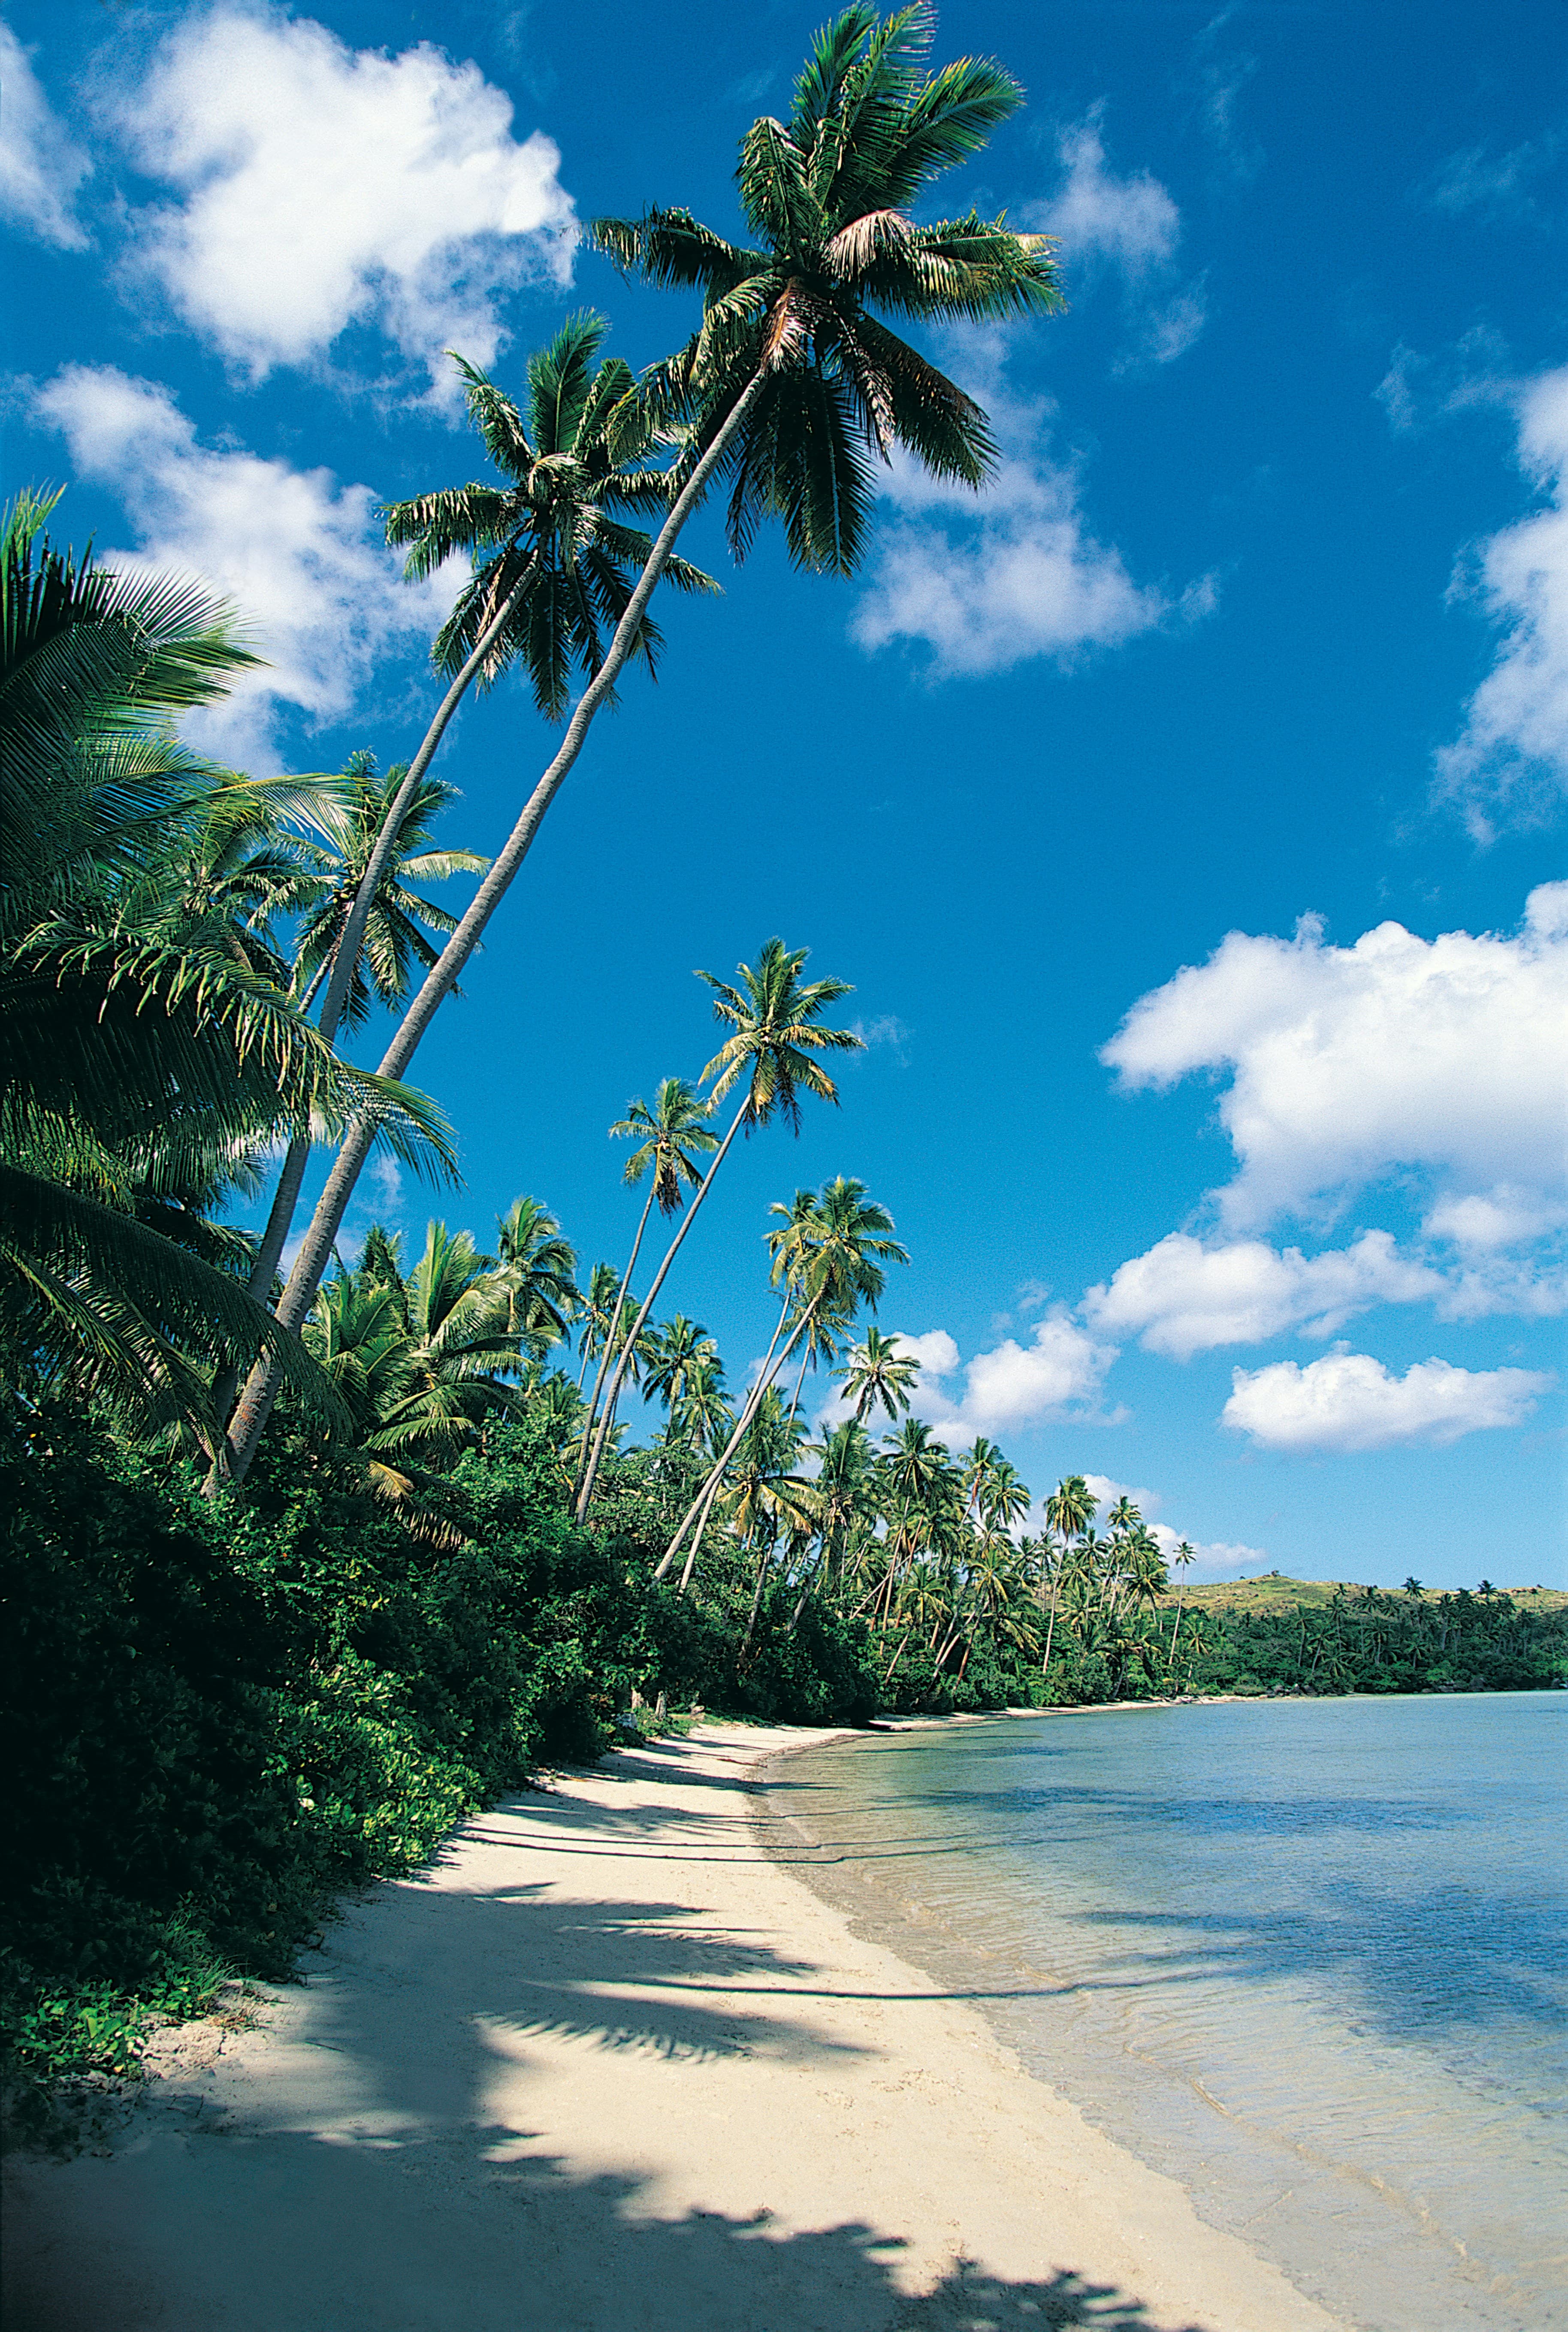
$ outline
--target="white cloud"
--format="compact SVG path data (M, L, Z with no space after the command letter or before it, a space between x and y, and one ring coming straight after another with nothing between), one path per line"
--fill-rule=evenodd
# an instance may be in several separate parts
M1492 668L1469 701L1463 733L1437 756L1439 792L1459 802L1477 839L1490 839L1496 814L1512 799L1527 808L1554 792L1568 791L1568 370L1566 367L1541 376L1517 393L1517 461L1545 498L1543 507L1489 538L1453 588L1477 597L1504 634Z
M1171 1234L1145 1254L1121 1265L1109 1284L1088 1290L1084 1307L1095 1327L1114 1336L1138 1335L1146 1349L1181 1360L1227 1343L1261 1342L1291 1328L1317 1336L1332 1334L1354 1314L1380 1303L1415 1303L1441 1296L1448 1283L1432 1267L1401 1257L1390 1233L1372 1229L1346 1247L1307 1257L1295 1247L1281 1252L1256 1239L1209 1247L1185 1232Z
M437 578L427 588L403 585L397 562L379 540L372 489L244 452L204 447L167 387L105 368L70 367L34 394L35 413L66 435L74 473L114 488L137 533L134 551L102 553L106 563L196 574L233 599L266 669L239 678L231 698L185 724L193 741L254 771L276 766L272 732L279 706L291 705L320 725L349 715L382 656L427 641L450 605L453 585Z
M1122 371L1173 361L1199 337L1206 317L1203 282L1173 292L1169 289L1181 233L1180 210L1165 186L1147 170L1121 177L1109 167L1103 138L1104 102L1093 107L1084 119L1058 129L1056 148L1066 175L1056 194L1022 215L1028 227L1059 238L1061 264L1069 272L1089 275L1108 267L1121 275L1133 339L1115 368Z
M901 1355L917 1360L922 1374L913 1392L911 1410L955 1446L975 1437L1024 1429L1050 1418L1066 1415L1084 1417L1096 1400L1105 1371L1115 1357L1114 1350L1098 1343L1059 1306L1036 1324L1027 1345L1010 1337L964 1362L951 1333L941 1328L916 1334L896 1331ZM840 1388L820 1410L817 1423L829 1428L852 1411Z
M1094 1339L1059 1307L1037 1323L1028 1344L1009 1337L961 1365L958 1348L947 1332L939 1330L923 1337L902 1337L903 1344L921 1358L923 1373L911 1405L937 1429L961 1440L1023 1429L1051 1417L1080 1412L1095 1400L1114 1352ZM961 1387L951 1382L961 1374Z
M1428 197L1433 207L1453 215L1474 210L1497 217L1515 218L1533 214L1537 207L1530 189L1531 182L1554 166L1564 145L1561 132L1551 132L1537 140L1526 141L1499 156L1489 156L1485 147L1472 147L1450 157L1430 184Z
M1511 1368L1473 1372L1435 1358L1411 1366L1401 1379L1371 1356L1343 1350L1304 1366L1284 1361L1252 1372L1237 1368L1221 1421L1267 1448L1296 1452L1360 1453L1401 1443L1448 1444L1475 1430L1516 1426L1554 1380L1546 1374Z
M1231 4L1209 22L1199 35L1194 47L1200 122L1206 136L1236 178L1245 183L1256 177L1263 163L1263 151L1241 123L1239 100L1248 83L1258 69L1257 56L1239 50L1222 52L1219 39L1239 9Z
M1437 1204L1509 1189L1549 1211L1561 1205L1568 1102L1568 884L1548 884L1533 892L1517 937L1448 932L1428 942L1391 921L1344 949L1326 944L1317 919L1305 918L1293 942L1231 932L1210 958L1140 999L1102 1056L1129 1088L1166 1087L1198 1071L1231 1073L1219 1112L1240 1164L1234 1180L1216 1195L1221 1222L1233 1230L1341 1201L1350 1190L1399 1171L1422 1176Z
M570 199L558 182L559 150L538 131L520 144L512 136L512 102L471 63L456 64L425 42L397 56L348 47L323 25L264 7L220 6L182 19L156 51L149 71L110 91L103 109L143 170L182 197L136 215L137 267L159 283L186 323L225 357L259 381L276 365L316 365L351 322L373 325L448 394L440 352L448 344L489 366L504 337L497 300L531 279L569 282L575 230Z
M1081 121L1058 130L1056 152L1067 176L1056 196L1030 213L1030 226L1061 239L1063 260L1068 266L1106 260L1136 279L1171 263L1181 235L1180 210L1163 185L1146 171L1120 177L1108 168L1102 132L1103 101Z
M42 241L62 249L85 249L90 239L74 214L75 193L91 170L91 163L54 115L33 70L28 53L8 27L0 24L0 213Z
M850 626L853 638L869 652L904 637L930 646L935 674L976 674L999 670L1037 655L1070 662L1087 649L1114 646L1175 616L1200 617L1212 605L1212 586L1205 581L1174 602L1162 588L1134 584L1119 550L1095 539L1079 507L1079 476L1075 464L1053 460L1047 449L1054 408L1049 400L1017 398L1001 383L995 343L981 335L965 335L962 345L1003 448L999 473L980 495L936 482L910 465L897 464L885 479L884 497L895 514L886 526L875 575Z

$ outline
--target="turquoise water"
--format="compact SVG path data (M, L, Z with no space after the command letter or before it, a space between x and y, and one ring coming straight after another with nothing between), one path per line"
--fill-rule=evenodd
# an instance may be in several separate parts
M1200 2214L1276 2260L1300 2287L1367 2332L1541 2332L1568 2325L1568 1864L1562 1806L1568 1769L1568 1695L1245 1703L1045 1716L879 1736L787 1760L770 1777L770 1831L803 1878L951 1991L973 1998L1033 2071L1075 2099L1099 2127L1187 2186Z

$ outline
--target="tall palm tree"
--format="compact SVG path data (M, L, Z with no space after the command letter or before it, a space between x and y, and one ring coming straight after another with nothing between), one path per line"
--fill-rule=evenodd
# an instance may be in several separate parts
M709 1097L710 1109L739 1085L740 1104L657 1269L631 1334L637 1339L679 1249L693 1223L731 1144L742 1127L750 1134L779 1114L798 1132L802 1093L837 1104L837 1087L816 1056L825 1051L861 1049L862 1040L851 1032L820 1025L828 1008L854 991L847 983L833 978L805 981L801 977L809 950L787 950L775 936L761 950L755 969L741 962L737 983L723 982L704 970L696 974L713 990L715 1019L734 1031L701 1073L714 1081ZM587 1514L606 1436L602 1421L576 1502L576 1519ZM625 1362L618 1361L605 1396L606 1417L612 1411Z
M633 1189L645 1177L651 1177L609 1327L583 1428L579 1474L586 1469L607 1370L616 1349L622 1309L630 1286L651 1210L655 1202L665 1219L678 1212L684 1201L683 1183L694 1188L703 1180L697 1160L716 1149L718 1139L706 1122L710 1111L688 1081L674 1076L660 1080L652 1108L640 1097L628 1105L627 1114L609 1128L611 1139L632 1139L637 1143L627 1161L622 1179Z
M949 1451L923 1420L907 1417L897 1436L884 1442L882 1472L889 1523L896 1507L898 1518L890 1530L887 1542L888 1567L868 1601L874 1610L881 1602L884 1619L890 1612L900 1572L906 1567L913 1551L910 1526L922 1512L934 1521L956 1483Z
M1075 1475L1064 1478L1047 1500L1046 1517L1047 1531L1056 1534L1059 1548L1053 1564L1049 1620L1042 1662L1042 1675L1047 1674L1056 1616L1062 1568L1069 1543L1087 1532L1098 1508L1084 1477Z
M792 557L806 566L850 572L865 549L873 462L902 452L937 475L980 486L996 463L995 446L980 407L870 311L875 308L933 325L1046 312L1061 306L1060 283L1047 241L970 215L919 225L911 214L941 173L973 157L1022 101L1018 84L990 61L967 59L930 73L930 11L910 6L881 23L871 7L854 5L819 35L798 83L789 126L759 120L743 141L737 180L756 247L730 244L682 211L650 211L638 222L599 221L595 237L625 267L659 283L703 290L704 321L679 356L653 371L607 416L607 444L616 462L638 463L657 437L674 433L684 448L665 483L672 505L605 652L506 843L384 1056L382 1074L399 1077L524 858L627 658L644 640L646 608L685 523L722 466L732 473L731 540L742 551L764 515L782 519ZM304 1316L368 1150L354 1133L339 1151L279 1310L287 1325ZM264 1371L253 1380L231 1431L236 1473L245 1469L271 1402ZM509 620L507 602L478 639L458 681L480 665Z
M1167 1668L1173 1669L1184 1602L1187 1571L1195 1559L1195 1550L1183 1539L1172 1552L1171 1561L1177 1568L1180 1573L1178 1601L1173 1625L1170 1658Z
M868 1325L864 1342L850 1352L846 1366L836 1373L844 1378L846 1397L854 1397L854 1421L863 1425L867 1412L880 1405L891 1421L908 1410L912 1391L919 1377L921 1363L916 1357L898 1352L898 1335L884 1336L874 1324Z
M625 406L634 380L624 362L597 359L606 327L598 318L576 317L529 364L529 417L478 369L462 363L471 418L507 483L443 490L393 506L387 515L388 540L407 546L410 576L428 575L454 550L470 550L480 562L435 646L436 663L454 674L426 734L389 803L336 943L321 1008L324 1021L336 1027L375 903L395 857L397 833L425 784L427 767L464 693L521 662L547 717L559 716L575 660L605 675L598 707L629 655L651 663L659 636L645 609L659 574L684 589L717 588L695 569L668 558L650 575L651 541L619 518L618 511L664 506L662 474L644 465L655 429L622 416L611 444L608 416ZM368 1147L356 1132L343 1145L278 1308L283 1324L298 1329L319 1285ZM477 896L422 983L387 1051L410 1061L430 1015L451 990L520 860L492 863ZM252 1372L230 1424L225 1463L231 1478L243 1480L274 1398L275 1375L264 1366ZM601 650L605 626L612 627L613 670Z
M705 1520L731 1460L778 1371L819 1312L848 1314L861 1305L874 1310L885 1285L885 1263L908 1261L908 1253L892 1235L895 1225L887 1210L867 1195L865 1185L854 1178L837 1177L808 1205L812 1194L798 1193L793 1207L777 1201L771 1211L784 1219L779 1229L770 1236L775 1284L782 1277L788 1289L781 1319L793 1311L797 1323L781 1350L771 1350L727 1444L655 1571L655 1579L665 1574L690 1525L693 1543L681 1584L689 1583Z

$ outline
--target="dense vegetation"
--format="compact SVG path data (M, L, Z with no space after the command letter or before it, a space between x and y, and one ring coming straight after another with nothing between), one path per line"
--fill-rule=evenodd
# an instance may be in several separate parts
M684 1301L703 1269L692 1232L732 1145L838 1099L830 1064L859 1041L833 1017L849 988L773 938L731 980L703 974L721 1042L700 1074L666 1075L613 1123L631 1189L626 1260L584 1262L545 1203L523 1195L483 1239L433 1220L416 1254L378 1227L350 1258L336 1247L349 1199L377 1145L437 1181L455 1179L449 1128L404 1075L622 665L656 653L653 587L706 588L671 546L711 478L728 480L735 550L776 517L799 565L847 570L860 555L875 458L894 451L978 485L993 458L980 408L873 316L995 318L1056 299L1043 244L976 217L916 226L909 208L1018 101L1005 74L972 61L927 75L923 15L852 9L819 39L788 125L755 124L739 177L755 250L725 243L677 210L598 227L600 245L659 282L701 289L704 320L681 353L636 381L580 318L531 362L522 404L465 367L470 409L500 483L420 496L387 514L417 575L463 548L474 571L435 649L452 686L409 764L261 782L203 762L177 728L247 666L233 615L198 585L120 578L51 540L52 497L22 496L0 540L0 1436L7 1849L5 2079L25 2126L40 2127L60 2073L130 2067L143 2015L199 2007L230 1970L280 1976L344 1888L417 1865L462 1812L692 1705L802 1723L1214 1690L1534 1687L1564 1680L1564 1630L1489 1593L1429 1602L1368 1592L1299 1615L1192 1614L1138 1511L1123 1499L1101 1522L1082 1477L1059 1483L1032 1538L1030 1491L992 1443L953 1453L913 1411L919 1369L873 1316L904 1252L888 1210L852 1176L776 1202L763 1229L775 1325L764 1365L740 1394L700 1322L658 1305L679 1262ZM494 863L435 838L454 797L427 769L456 702L517 665L546 719L565 715L574 666L588 677L534 802ZM337 1155L286 1283L280 1271L313 1147ZM375 1075L342 1050L384 1008L404 1016ZM464 874L480 884L460 917L428 894ZM236 1224L272 1185L263 1230Z

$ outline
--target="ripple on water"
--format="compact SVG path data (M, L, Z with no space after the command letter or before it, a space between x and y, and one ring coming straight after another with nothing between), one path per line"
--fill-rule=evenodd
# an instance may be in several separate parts
M1187 2185L1201 2214L1275 2259L1299 2285L1367 2332L1554 2332L1568 2321L1568 1874L1562 1822L1562 1776L1568 1768L1568 1696L1501 1695L1073 1713L890 1735L790 1759L772 1796L787 1857L818 1891L955 1992L970 1993L1029 2068L1071 2096L1110 2134Z

